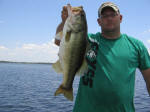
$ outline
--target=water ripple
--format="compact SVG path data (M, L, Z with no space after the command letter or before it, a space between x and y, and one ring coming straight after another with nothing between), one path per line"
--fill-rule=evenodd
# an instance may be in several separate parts
M51 65L29 64L2 64L1 62L0 67L0 112L72 112L73 107L74 103L75 100L72 102L67 100L63 95L55 96L54 95L55 92L57 88L58 88L62 81L62 75L57 75L51 67ZM134 100L135 104L136 112L150 112L150 98L148 95L145 83L142 76L138 70L137 72L135 84L135 98ZM78 85L79 81L79 77L76 77L74 83L73 88L74 86L74 100L75 98L77 93Z

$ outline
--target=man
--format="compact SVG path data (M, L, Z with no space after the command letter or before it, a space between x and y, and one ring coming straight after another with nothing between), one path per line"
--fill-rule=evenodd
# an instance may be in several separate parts
M74 107L73 112L135 112L134 104L133 100L134 96L134 90L135 74L136 68L139 68L145 80L149 94L150 94L150 56L147 51L147 50L141 41L135 39L125 34L120 34L120 24L122 21L122 16L117 6L110 2L106 2L101 5L98 11L98 20L97 18L98 23L101 27L101 33L99 32L95 34L88 34L88 38L91 48L87 54L86 57L88 64L88 68L89 66L88 72L83 75L80 79L79 87Z
M68 13L67 8L68 7L64 6L61 13L62 22L59 24L56 30L55 43L55 44L59 46L60 44L61 39L63 35L62 36L62 31L66 20L68 16Z

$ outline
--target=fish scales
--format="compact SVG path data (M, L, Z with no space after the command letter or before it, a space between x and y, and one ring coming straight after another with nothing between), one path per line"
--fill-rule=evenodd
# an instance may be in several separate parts
M87 44L87 39L86 41L87 33L87 25L86 20L85 13L82 7L83 6L77 7L70 7L72 6L68 4L67 8L68 10L68 17L65 23L63 30L63 37L60 44L59 53L59 59L54 65L53 63L53 68L59 73L60 71L63 75L63 81L62 83L56 91L55 94L55 96L62 94L68 99L72 101L73 99L73 89L72 87L74 78L78 71L79 73L80 69L82 71L86 71L87 67L87 65L84 57L86 52Z

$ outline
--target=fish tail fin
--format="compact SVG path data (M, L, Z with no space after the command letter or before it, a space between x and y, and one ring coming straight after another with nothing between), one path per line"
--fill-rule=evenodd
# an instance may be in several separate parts
M56 63L52 64L52 66L57 73L62 73L63 69L62 71L62 68L60 64L60 62L59 59Z
M73 101L73 88L69 89L66 89L61 85L56 91L54 95L56 96L60 94L63 94L68 100Z

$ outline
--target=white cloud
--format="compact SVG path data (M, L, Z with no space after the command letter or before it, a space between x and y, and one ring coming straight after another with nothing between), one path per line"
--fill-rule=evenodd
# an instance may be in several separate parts
M10 61L25 62L55 62L58 58L58 53L59 47L56 46L53 41L55 40L53 40L47 43L39 44L34 44L32 43L28 44L24 44L20 47L17 47L13 49L9 48L7 48L4 46L0 46L0 60ZM149 53L150 55L150 48L148 48ZM147 41L150 43L150 40Z
M56 45L55 46L53 41L50 42L41 44L36 44L30 43L32 44L24 44L20 47L14 48L14 49L3 47L5 46L0 46L0 60L16 61L19 62L55 62L58 58L58 49L59 49Z
M0 46L0 50L7 50L9 49L3 46Z
M150 40L147 40L148 43L150 43Z

